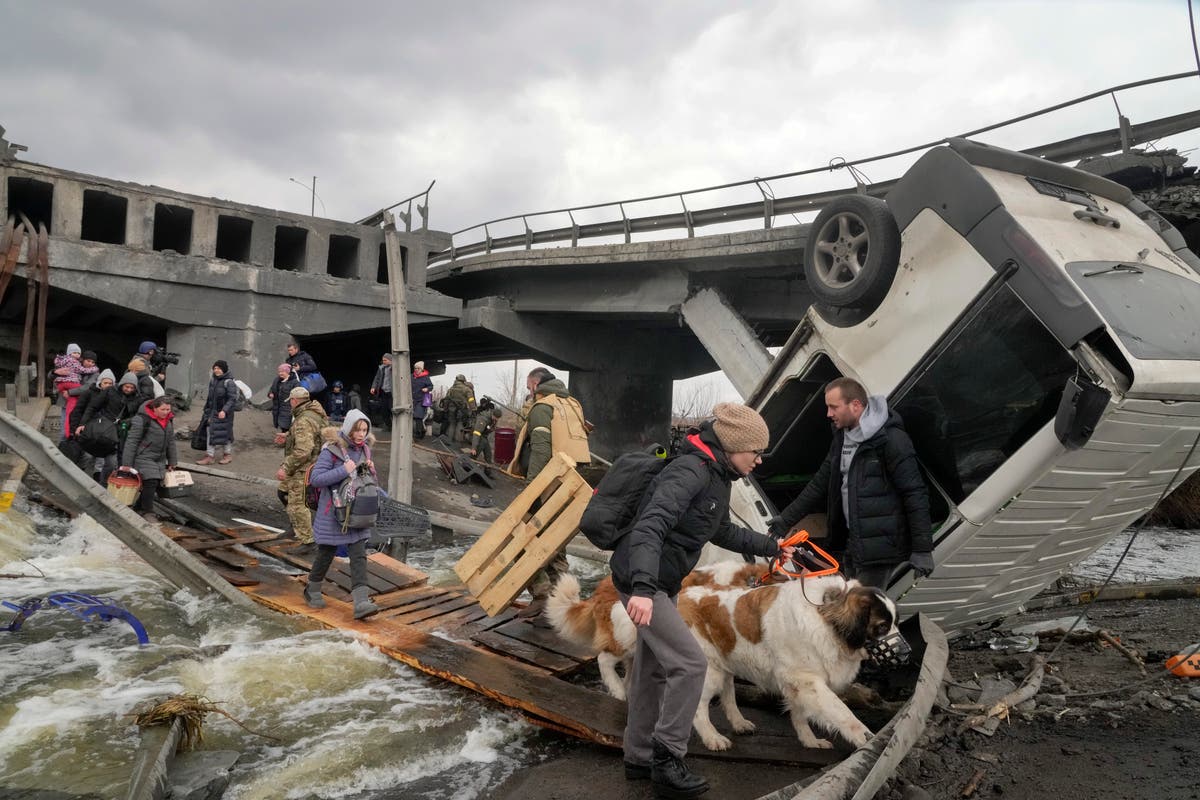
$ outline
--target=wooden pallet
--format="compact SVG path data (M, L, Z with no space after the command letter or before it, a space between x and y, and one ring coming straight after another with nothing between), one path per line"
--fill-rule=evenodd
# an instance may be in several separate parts
M572 462L561 453L554 458L505 510L455 566L455 572L488 613L494 615L508 608L534 577L577 532L579 521L592 493L591 488L575 470Z

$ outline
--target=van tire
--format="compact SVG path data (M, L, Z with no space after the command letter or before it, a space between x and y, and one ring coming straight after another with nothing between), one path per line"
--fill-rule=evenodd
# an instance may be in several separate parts
M863 195L845 195L830 201L820 212L810 228L805 250L804 275L817 304L837 308L850 308L872 312L879 306L893 282L900 255L900 234L895 220L884 200Z

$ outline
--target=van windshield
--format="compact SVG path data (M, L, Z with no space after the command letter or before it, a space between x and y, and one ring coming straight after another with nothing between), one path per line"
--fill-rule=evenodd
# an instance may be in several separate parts
M1034 434L1054 418L1065 383L1076 371L1076 362L1006 284L999 286L994 294L981 301L936 348L932 357L903 383L888 403L900 414L927 474L958 504L994 472Z
M1200 283L1156 267L1115 262L1076 262L1067 265L1067 270L1087 297L1091 301L1131 355L1142 360L1200 360Z

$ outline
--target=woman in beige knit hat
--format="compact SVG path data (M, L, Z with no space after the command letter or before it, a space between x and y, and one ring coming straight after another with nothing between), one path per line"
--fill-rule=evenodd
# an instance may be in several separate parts
M793 548L781 548L774 538L730 523L729 502L732 481L750 474L770 442L767 424L755 410L737 403L721 403L714 410L715 419L702 424L688 436L680 454L653 479L642 502L642 509L630 532L617 543L611 562L614 583L637 630L628 700L627 724L624 737L625 773L628 780L651 778L656 789L672 797L695 797L709 789L706 780L690 770L683 761L707 666L703 653L675 607L683 578L697 563L703 545L709 541L735 552L768 557L791 557Z

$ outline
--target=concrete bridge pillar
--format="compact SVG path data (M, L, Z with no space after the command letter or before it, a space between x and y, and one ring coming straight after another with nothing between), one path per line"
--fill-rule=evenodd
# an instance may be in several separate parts
M193 399L203 402L210 378L212 365L217 360L228 361L233 376L247 383L257 395L268 387L275 376L275 367L287 357L286 346L293 339L290 334L279 332L192 326L182 327L169 327L164 349L180 354L180 363L167 369L167 387L174 389Z
M575 370L570 371L570 392L582 405L587 419L597 426L589 437L590 450L609 461L623 453L644 448L652 443L669 444L673 381L664 371L655 374L630 372L628 367L587 371Z
M705 288L691 296L681 307L682 317L743 398L748 397L769 369L772 358L746 321L717 289Z

